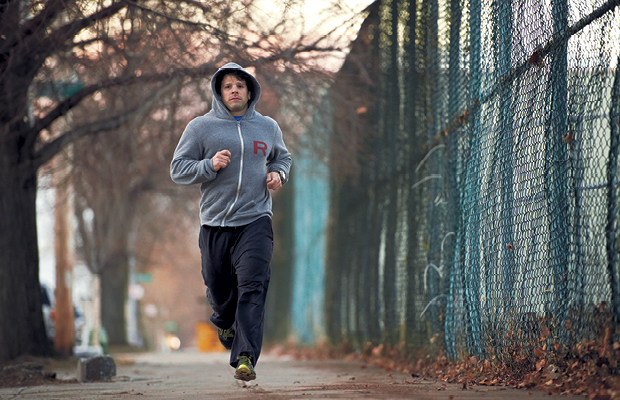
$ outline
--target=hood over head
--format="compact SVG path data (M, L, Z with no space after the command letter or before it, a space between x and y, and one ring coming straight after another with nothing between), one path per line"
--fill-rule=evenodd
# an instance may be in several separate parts
M211 82L211 87L213 94L213 100L212 104L213 110L217 113L229 113L229 111L222 101L221 94L221 82L226 74L233 71L239 71L243 75L247 77L249 82L248 86L248 90L251 94L251 98L248 102L248 110L245 115L248 116L255 112L255 106L260 96L261 90L260 85L254 76L250 74L241 66L232 62L221 67L213 76Z

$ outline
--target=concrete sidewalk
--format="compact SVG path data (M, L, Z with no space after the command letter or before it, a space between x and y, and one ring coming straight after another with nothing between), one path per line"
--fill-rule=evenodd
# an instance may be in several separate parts
M258 379L247 383L233 379L234 371L228 364L229 353L200 353L196 351L186 350L167 354L157 353L113 354L117 367L117 376L110 381L90 383L75 383L76 369L66 365L56 368L57 379L54 383L43 385L0 389L0 399L217 399L447 399L500 399L507 400L527 398L533 400L550 399L549 395L540 391L515 389L503 387L469 387L465 390L459 385L412 377L404 373L390 372L372 365L341 360L322 360L300 361L287 357L265 354L260 359L256 369ZM586 396L575 396L576 399L586 399Z

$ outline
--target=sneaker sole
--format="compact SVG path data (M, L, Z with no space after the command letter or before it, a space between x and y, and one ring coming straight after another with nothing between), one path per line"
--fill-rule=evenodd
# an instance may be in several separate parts
M245 366L240 366L236 371L234 378L239 380L248 381L256 379L256 374L252 372L249 368Z

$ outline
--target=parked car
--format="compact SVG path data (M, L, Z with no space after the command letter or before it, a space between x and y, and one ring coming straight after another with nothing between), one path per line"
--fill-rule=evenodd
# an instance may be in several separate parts
M55 329L53 317L54 303L54 295L53 290L46 285L41 283L41 296L43 316L47 335L48 339L53 341L55 334Z
M49 340L53 341L55 336L55 301L54 290L45 284L41 284L41 295L43 316L47 335ZM75 345L80 345L82 342L82 332L85 322L84 315L77 305L74 304L74 311L75 341Z

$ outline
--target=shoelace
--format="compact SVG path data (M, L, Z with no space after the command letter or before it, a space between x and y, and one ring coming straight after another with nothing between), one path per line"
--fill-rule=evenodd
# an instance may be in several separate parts
M252 365L251 360L249 357L245 356L239 356L238 358L237 356L238 364L238 365L242 365L242 364L250 366Z

